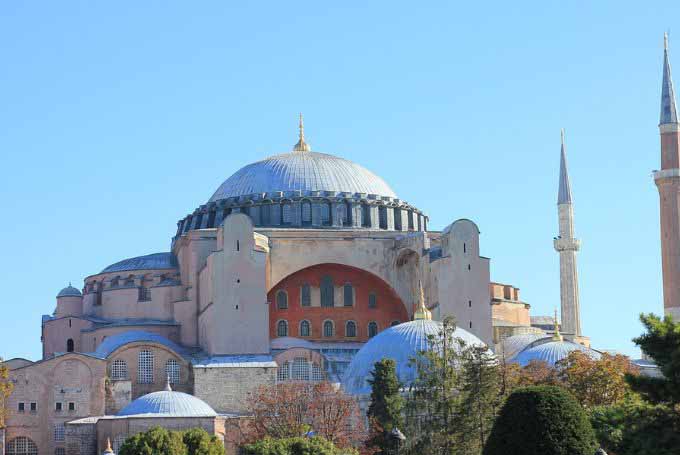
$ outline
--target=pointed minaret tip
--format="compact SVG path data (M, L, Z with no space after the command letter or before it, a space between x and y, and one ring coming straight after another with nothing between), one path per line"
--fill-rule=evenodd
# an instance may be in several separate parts
M311 147L305 142L304 131L304 122L302 112L299 115L299 139L293 148L293 151L300 152L307 152L311 151Z
M413 320L432 320L432 313L428 309L425 302L424 291L422 286L422 282L419 280L418 284L419 288L418 302L416 308L414 312Z
M667 31L664 35L664 53L663 72L660 119L660 125L671 124L677 124L678 120L676 102L669 58L668 45L668 34Z
M564 128L561 128L561 145L560 168L558 195L558 205L565 204L572 204L572 197L570 183L567 166L566 151Z

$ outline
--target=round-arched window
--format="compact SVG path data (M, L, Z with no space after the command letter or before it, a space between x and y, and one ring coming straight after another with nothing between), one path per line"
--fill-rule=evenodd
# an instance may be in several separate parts
M180 365L178 361L174 359L169 359L166 363L166 367L165 369L168 380L171 384L180 384Z
M22 436L13 439L7 443L7 448L6 455L38 455L38 450L36 445L31 439Z
M346 323L345 330L345 336L348 337L355 337L357 336L356 331L356 323L353 321L349 321Z
M371 338L378 334L378 327L377 323L372 321L368 325L368 337Z
M128 373L127 365L125 361L121 359L117 359L112 362L111 367L110 376L112 380L123 380L127 379Z
M286 292L282 290L279 290L276 294L276 299L277 309L287 309L288 307L288 301L287 297L288 297Z
M149 350L143 350L139 352L138 359L138 383L143 384L152 384L154 380L154 357L153 353Z
M334 331L333 322L328 320L324 322L323 327L323 333L324 337L331 337L334 335Z
M306 320L302 320L300 324L300 336L305 337L309 337L310 335L311 329L310 322Z
M283 320L282 320L277 323L277 336L280 337L284 337L288 336L288 325L287 321Z

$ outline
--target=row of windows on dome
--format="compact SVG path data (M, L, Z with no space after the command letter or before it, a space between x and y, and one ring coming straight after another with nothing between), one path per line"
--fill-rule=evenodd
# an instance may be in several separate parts
M328 276L324 276L321 280L320 289L320 307L335 307L335 290L332 277ZM342 286L343 306L348 307L354 306L355 302L355 291L352 283L347 283ZM300 305L303 307L312 307L312 293L310 284L305 283L300 286ZM288 292L284 290L278 290L275 296L277 309L282 310L289 308ZM369 308L377 308L377 296L375 292L369 292L367 304Z
M150 384L154 383L154 377L155 361L153 352L149 350L141 350L138 355L137 378L137 383L142 384ZM111 363L109 376L111 380L129 380L128 364L122 359L116 359ZM175 359L168 359L165 365L165 378L172 384L179 384L181 375L181 367L179 362Z
M297 337L308 337L312 336L312 325L310 321L306 320L301 320L298 325ZM344 337L351 338L355 338L359 336L356 321L346 321L344 325ZM334 321L330 320L324 320L322 327L322 337L332 337L336 336L336 326ZM277 337L283 337L292 336L289 328L289 324L287 320L279 320L277 323ZM376 321L372 321L367 324L367 334L370 339L378 334L378 325ZM401 322L395 320L391 324L393 327Z
M360 227L389 230L408 231L418 231L427 230L427 217L411 209L348 200L339 202L333 202L328 200L316 201L305 199L299 201L284 200L277 202L266 200L241 206L203 211L190 215L178 223L178 235L194 229L213 228L219 226L224 218L233 213L243 213L250 216L255 226L311 226Z

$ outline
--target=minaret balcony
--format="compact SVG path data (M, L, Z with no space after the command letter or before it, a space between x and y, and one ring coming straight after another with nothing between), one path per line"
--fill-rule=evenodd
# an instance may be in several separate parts
M559 252L568 251L578 251L580 248L580 240L573 238L564 238L558 237L554 239L554 246L555 250Z
M676 177L680 177L680 169L676 168L669 169L656 170L652 173L655 181Z

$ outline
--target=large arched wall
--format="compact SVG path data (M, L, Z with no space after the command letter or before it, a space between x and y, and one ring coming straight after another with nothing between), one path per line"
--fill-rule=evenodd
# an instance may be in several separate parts
M286 277L274 286L268 293L268 300L270 304L270 338L278 337L278 321L285 321L288 327L287 336L297 337L317 341L367 341L369 337L368 327L371 322L377 323L377 333L387 328L394 322L406 322L409 318L406 307L394 290L384 281L370 272L340 264L320 264L297 271ZM321 282L324 277L332 277L334 292L334 307L321 307ZM310 306L303 306L301 297L303 285L310 285ZM345 306L344 292L346 283L352 286L352 306ZM302 321L308 321L311 326L310 336L301 336L300 329ZM323 332L324 321L332 321L334 329L332 336L325 336ZM356 325L356 336L347 336L346 329L348 321L353 321ZM276 295L281 292L286 295L287 308L279 308ZM375 307L369 307L370 294L375 295Z

